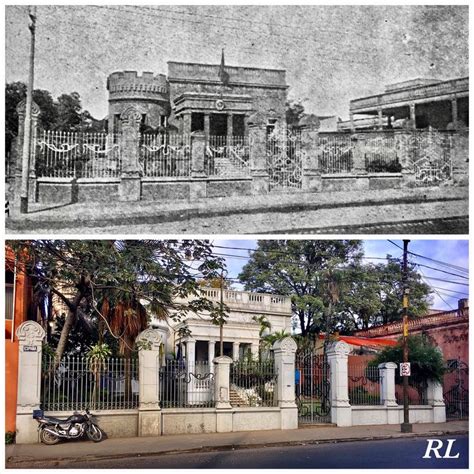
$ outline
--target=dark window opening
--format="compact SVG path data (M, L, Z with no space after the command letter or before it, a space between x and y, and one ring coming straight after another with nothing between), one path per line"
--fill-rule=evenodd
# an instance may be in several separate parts
M191 116L191 132L202 131L204 131L204 113L192 113Z
M245 134L245 116L240 114L237 114L233 116L233 121L232 125L233 131L233 136L244 136Z

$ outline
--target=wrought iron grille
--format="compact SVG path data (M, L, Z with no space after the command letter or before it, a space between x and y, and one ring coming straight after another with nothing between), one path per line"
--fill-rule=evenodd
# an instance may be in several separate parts
M448 419L463 419L469 417L469 368L466 363L458 359L447 360L447 370L444 376L443 384L444 396L444 400L446 407L446 414Z
M90 178L119 177L121 170L121 150L118 135L110 135L103 133L87 133L52 131L43 131L37 141L38 149L33 152L37 153L36 166L36 172L39 177L60 178Z
M319 163L319 168L323 174L351 173L353 166L353 152L355 145L355 143L350 134L332 133L322 133L318 135Z
M273 359L256 361L248 360L235 361L231 366L230 375L230 397L232 406L250 406L254 407L261 406L276 406L278 402L277 397L277 373L275 369Z
M324 355L319 355L310 350L297 353L295 364L295 380L296 400L298 408L299 421L304 424L325 423L331 422L331 409L330 378L329 365L327 359Z
M414 381L409 378L408 395L408 401L410 405L428 405L427 392L427 381ZM400 384L396 384L395 390L396 400L399 405L403 405L403 386L400 382Z
M205 407L213 407L215 403L214 398L214 374L208 362L189 362L181 360L166 361L166 364L160 368L159 374L160 384L160 403L162 408L182 408Z
M186 177L190 176L191 170L191 144L189 135L171 134L142 134L140 137L140 162L143 169L144 176L151 177Z
M368 173L398 173L402 171L402 166L399 160L397 142L397 137L392 133L358 135L358 143L364 155L365 163L365 168Z
M137 408L139 391L138 380L138 359L108 358L99 362L94 362L81 356L65 357L56 365L54 357L44 356L42 370L41 408L46 411L63 411L93 409L101 409L108 410Z
M301 132L297 130L293 131L287 129L273 132L267 136L267 144L266 148L267 158L267 168L269 175L269 184L270 190L298 189L302 187L303 163L304 153L301 147Z
M351 405L378 405L382 404L380 392L380 379L381 381L380 370L376 367L368 366L367 363L359 363L357 364L349 364L348 369L348 382L349 400Z
M206 146L205 159L206 157L206 168L208 176L231 177L237 177L248 176L250 173L250 144L248 136L209 136Z

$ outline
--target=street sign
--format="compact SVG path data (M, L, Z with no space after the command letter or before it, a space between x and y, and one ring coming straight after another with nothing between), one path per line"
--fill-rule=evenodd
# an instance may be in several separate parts
M32 346L27 345L23 346L23 352L37 352L37 346Z
M407 363L400 363L400 376L409 376L411 375L411 371L410 362L405 362Z

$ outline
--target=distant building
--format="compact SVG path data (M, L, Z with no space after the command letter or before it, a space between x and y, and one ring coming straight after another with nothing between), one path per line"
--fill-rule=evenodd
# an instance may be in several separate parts
M107 79L107 88L109 92L109 132L118 132L120 128L120 114L132 105L141 112L143 124L156 129L160 127L171 128L186 134L199 131L212 136L242 136L246 134L249 123L253 123L273 127L277 123L286 126L286 116L287 86L284 70L176 62L170 61L168 65L168 76L146 72L139 76L136 71L113 72Z
M374 129L410 128L423 129L431 127L439 130L465 128L469 126L469 77L462 77L446 81L430 79L416 79L393 84L386 86L384 93L355 99L350 101L350 121L339 122L339 131Z

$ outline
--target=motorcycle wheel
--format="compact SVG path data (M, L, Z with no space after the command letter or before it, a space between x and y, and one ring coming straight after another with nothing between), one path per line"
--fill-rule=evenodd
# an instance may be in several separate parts
M91 424L86 433L88 438L94 442L100 442L103 438L103 433L101 429L95 425Z
M57 436L43 429L41 429L40 434L40 438L41 442L47 445L53 445L57 444L60 440L59 436Z

